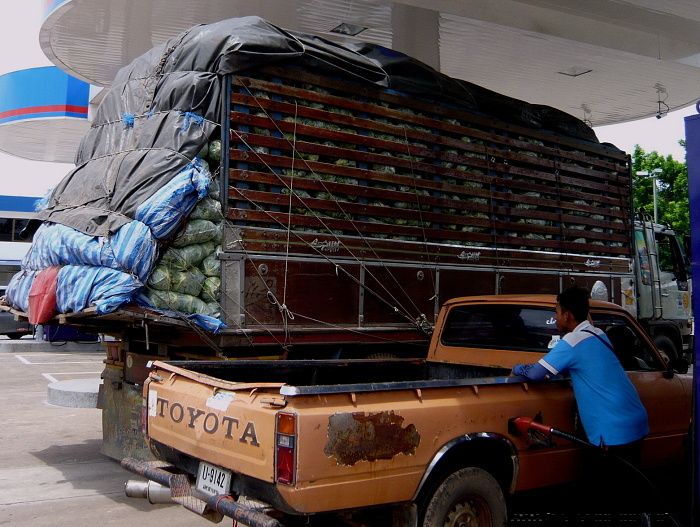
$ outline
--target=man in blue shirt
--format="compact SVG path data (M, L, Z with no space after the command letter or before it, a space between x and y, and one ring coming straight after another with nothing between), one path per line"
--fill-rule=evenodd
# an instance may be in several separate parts
M516 365L513 369L514 374L536 381L543 380L564 372L570 375L582 425L590 442L601 447L638 466L641 452L641 440L649 433L647 413L636 390L613 351L609 340L603 331L595 327L588 321L589 303L589 293L584 288L572 287L557 295L556 316L557 328L564 337L537 363Z

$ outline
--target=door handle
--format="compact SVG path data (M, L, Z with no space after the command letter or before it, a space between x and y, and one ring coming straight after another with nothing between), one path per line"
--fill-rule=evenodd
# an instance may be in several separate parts
M669 297L670 295L670 293L662 293L661 296L664 297Z

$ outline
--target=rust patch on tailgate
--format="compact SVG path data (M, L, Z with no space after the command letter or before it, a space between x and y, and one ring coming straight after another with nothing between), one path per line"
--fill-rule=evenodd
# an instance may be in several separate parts
M403 428L404 417L390 411L367 414L363 412L351 413L341 413L330 416L328 427L328 441L324 449L325 454L336 459L338 464L351 466L360 461L388 460L399 454L409 455L414 454L416 449L420 442L420 435L417 431L415 425L411 424Z

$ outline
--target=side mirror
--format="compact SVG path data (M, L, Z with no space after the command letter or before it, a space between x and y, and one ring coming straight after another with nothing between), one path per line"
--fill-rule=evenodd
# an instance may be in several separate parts
M689 363L687 359L683 357L679 357L672 359L669 363L669 369L675 372L682 374L686 374L689 369Z

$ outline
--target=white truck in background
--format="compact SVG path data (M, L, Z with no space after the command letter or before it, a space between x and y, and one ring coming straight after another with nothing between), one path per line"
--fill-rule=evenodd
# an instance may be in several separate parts
M690 261L686 253L682 238L669 227L654 223L643 214L634 223L634 277L623 291L625 307L636 317L653 339L657 347L671 358L680 357L691 348L693 333L693 319L691 301Z

